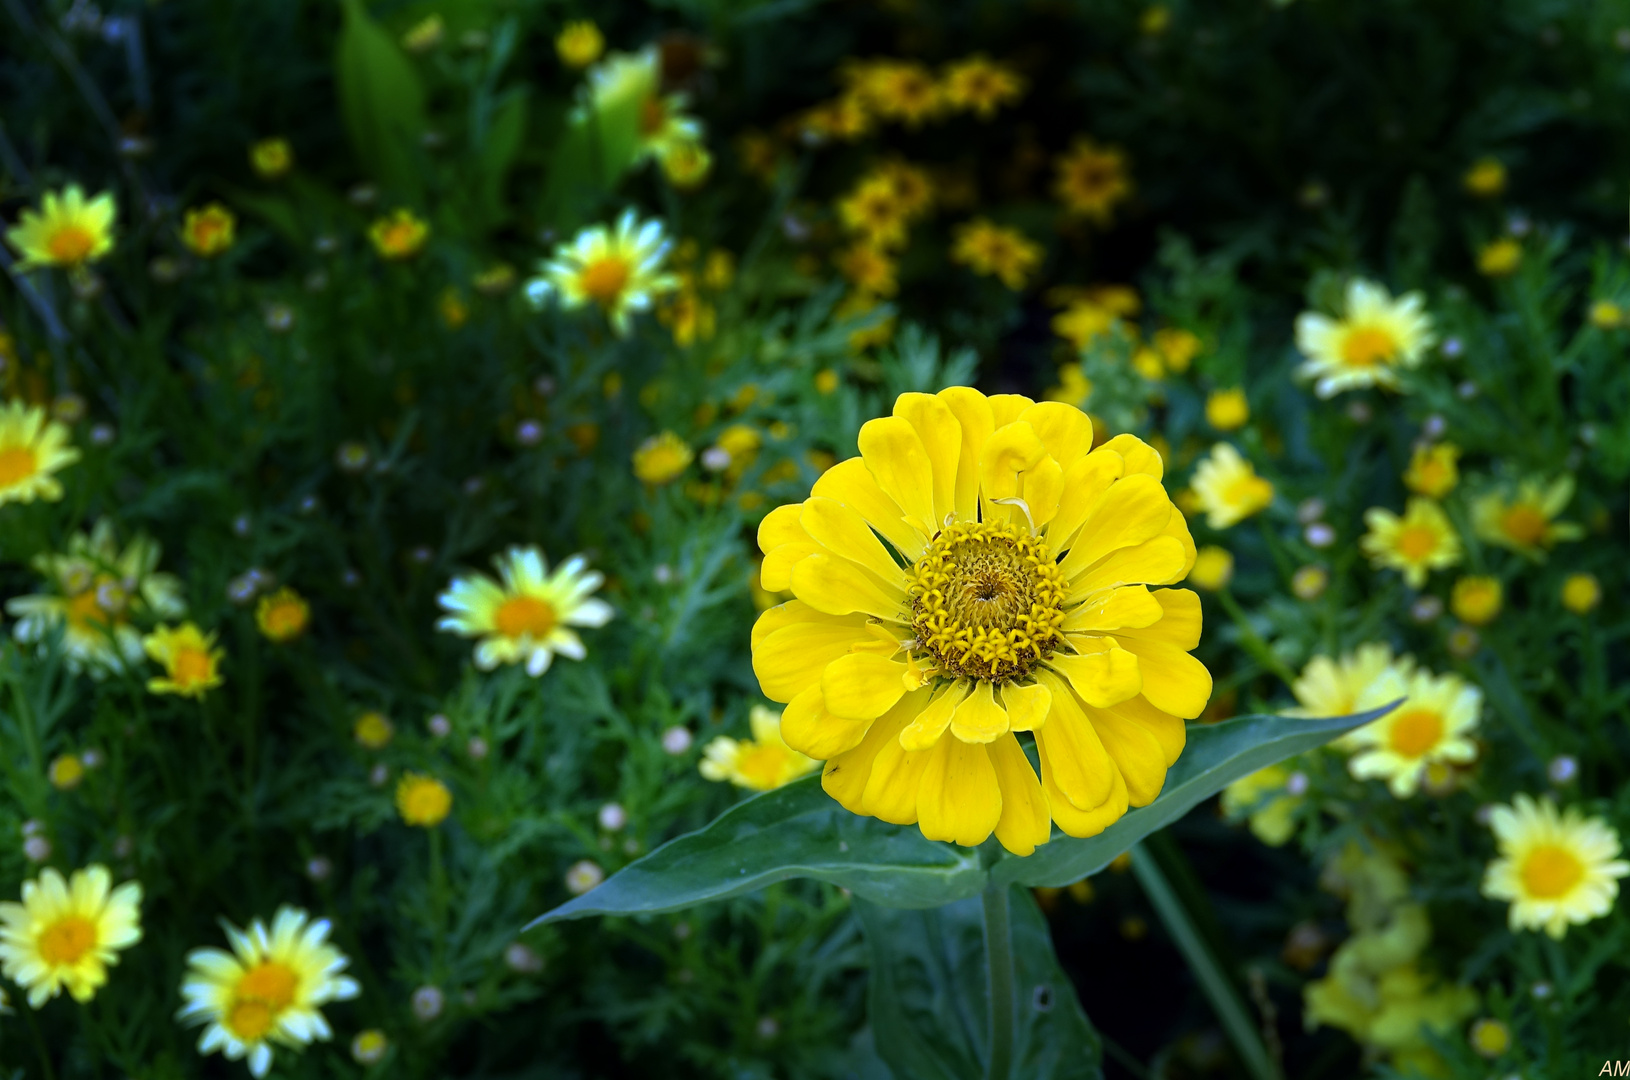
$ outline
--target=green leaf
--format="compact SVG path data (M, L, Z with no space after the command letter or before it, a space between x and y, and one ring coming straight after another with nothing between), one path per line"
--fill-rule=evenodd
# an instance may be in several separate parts
M392 37L369 16L361 0L341 0L345 16L336 52L336 76L341 108L357 156L364 169L402 198L422 204L423 189L418 166L420 139L425 128L425 96L418 74Z
M528 116L528 101L523 89L509 92L494 109L477 157L478 182L484 208L490 221L500 221L505 214L504 185L522 143Z
M600 200L609 193L637 159L641 143L640 122L645 101L660 92L656 65L645 72L631 66L614 88L582 102L571 111L549 162L549 172L540 213L544 220L562 232L577 227L594 213Z
M780 789L745 800L702 829L673 840L615 874L592 891L542 916L534 924L598 915L670 912L743 893L789 878L810 877L844 886L859 896L894 907L930 907L980 892L986 876L974 851L924 839L916 826L894 826L847 812L821 789L818 776L810 776Z
M928 910L897 910L856 899L855 907L864 927L872 957L869 993L870 1020L878 1052L897 1077L915 1080L982 1080L989 1051L989 1016L983 918L980 899L975 896ZM1010 889L1011 927L1014 962L1016 1007L1012 1077L1033 1080L1100 1080L1101 1045L1057 959L1046 923L1027 890Z
M1391 705L1360 715L1326 719L1310 719L1257 715L1189 729L1187 747L1167 775L1162 793L1148 806L1134 809L1097 836L1083 839L1057 835L1028 858L1006 858L992 868L992 880L1035 886L1066 886L1099 870L1142 839L1177 820L1199 803L1234 781L1267 766L1312 749L1391 710Z

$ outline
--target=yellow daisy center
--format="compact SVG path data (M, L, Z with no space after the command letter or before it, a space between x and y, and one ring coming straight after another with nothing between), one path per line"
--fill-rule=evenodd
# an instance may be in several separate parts
M1506 509L1500 519L1501 530L1514 541L1526 545L1534 545L1541 541L1545 535L1547 523L1545 516L1534 507L1526 504L1520 504Z
M911 624L919 643L933 656L946 676L1001 682L1024 676L1062 643L1063 603L1066 591L1062 575L1043 542L1007 522L954 523L941 532L913 569Z
M71 626L80 630L107 628L116 621L105 608L101 601L99 584L69 596L66 603L66 616Z
M1540 899L1555 899L1566 895L1582 881L1585 875L1585 867L1579 858L1569 850L1555 845L1543 845L1532 850L1522 864L1520 874L1525 889L1530 896Z
M51 235L46 243L46 249L53 259L61 263L77 263L82 261L94 250L96 238L92 231L78 224L67 224L58 227Z
M78 915L69 915L58 920L47 927L39 937L38 950L41 959L47 966L69 966L77 963L83 956L94 948L97 936L95 926L90 920Z
M1385 330L1374 327L1358 327L1349 331L1342 342L1341 349L1342 358L1349 366L1365 368L1391 363L1397 353L1397 344L1391 334Z
M289 966L274 960L267 960L248 970L237 983L232 1004L225 1015L226 1025L243 1041L255 1041L264 1037L272 1028L278 1017L293 1002L299 979L297 975Z
M631 276L631 269L627 259L619 255L606 255L588 263L581 272L579 282L582 291L601 306L611 306L624 291Z
M557 616L554 607L546 601L531 596L519 595L507 599L499 606L494 615L494 625L500 635L516 639L527 636L537 639L545 638L557 624Z
M20 446L0 449L0 489L19 484L34 477L38 471L38 458L36 453L31 447Z
M191 648L183 648L177 651L173 661L172 680L181 688L190 688L208 680L212 666L209 655L205 651Z
M1438 535L1429 527L1418 525L1410 525L1401 529L1397 535L1396 548L1405 559L1415 562L1421 561L1428 557L1438 548Z
M1438 712L1428 709L1410 709L1403 712L1391 725L1389 736L1392 750L1400 756L1407 758L1418 758L1436 746L1442 738L1444 727L1443 719Z
M387 226L381 234L382 246L388 252L402 252L410 250L415 245L415 228L413 224L408 222L396 222Z

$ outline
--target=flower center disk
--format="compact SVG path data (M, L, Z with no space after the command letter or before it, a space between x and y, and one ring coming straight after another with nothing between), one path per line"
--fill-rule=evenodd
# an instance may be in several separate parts
M38 472L38 463L36 453L28 447L0 448L0 488L8 487L32 478Z
M47 965L73 965L95 946L96 938L95 926L88 920L79 916L67 916L47 927L39 938L38 951L41 958Z
M919 643L931 654L947 677L1003 682L1025 676L1063 642L1065 584L1057 565L1042 540L1007 522L954 523L941 532L913 569L911 624Z
M1554 899L1566 895L1584 878L1584 868L1579 859L1571 852L1557 846L1542 846L1534 849L1522 865L1521 876L1528 892L1538 899Z

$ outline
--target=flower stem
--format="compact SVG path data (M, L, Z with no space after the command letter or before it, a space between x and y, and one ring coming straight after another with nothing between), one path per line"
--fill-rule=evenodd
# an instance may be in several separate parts
M985 1080L1009 1080L1013 1052L1015 1011L1013 953L1010 917L1010 899L1007 885L988 884L982 894L990 1012L990 1041Z

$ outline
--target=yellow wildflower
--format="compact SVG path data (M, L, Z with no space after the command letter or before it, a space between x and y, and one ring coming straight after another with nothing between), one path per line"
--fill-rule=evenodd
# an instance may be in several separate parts
M1116 206L1130 197L1133 190L1125 153L1117 147L1100 146L1087 137L1077 139L1070 150L1057 160L1054 193L1068 212L1089 218L1101 225L1108 222Z
M78 756L71 754L63 754L54 759L47 770L47 778L54 788L65 791L75 789L82 781L86 772L83 762Z
M253 169L262 178L272 180L279 178L288 173L293 166L294 160L292 149L284 138L268 138L254 143L250 149L250 158Z
M196 625L189 621L177 628L161 625L142 639L142 645L149 658L164 668L164 676L151 679L147 684L150 692L157 694L171 694L201 700L209 690L219 687L224 682L218 667L225 654L215 646L215 633L203 634Z
M1581 615L1586 614L1597 606L1601 599L1601 588L1598 580L1594 575L1587 573L1577 573L1568 576L1564 581L1561 591L1561 600L1564 607L1571 612Z
M1226 587L1231 580L1234 568L1234 557L1227 549L1212 545L1198 549L1195 562L1188 579L1190 583L1201 589L1215 591Z
M556 295L569 311L592 303L603 310L618 336L628 336L634 313L651 309L654 298L678 288L678 279L663 269L670 245L660 220L641 222L633 209L625 210L611 229L599 224L582 230L570 243L556 247L552 260L543 265L541 275L526 284L528 298L535 306Z
M1454 489L1459 480L1458 461L1461 451L1459 447L1452 443L1445 442L1432 445L1422 445L1415 449L1403 478L1405 485L1414 493L1436 499L1441 499Z
M71 184L61 191L44 193L39 210L24 208L17 224L6 231L6 239L21 256L16 266L22 270L47 266L77 269L102 258L113 248L113 231L116 209L112 194L104 193L88 201L79 185Z
M1042 260L1043 249L1016 230L980 218L960 226L955 234L951 256L953 261L967 266L977 274L998 277L1007 288L1019 292Z
M429 224L406 208L398 208L389 215L374 221L369 230L369 236L378 254L387 260L398 261L413 257L421 250L429 236L430 229Z
M1483 540L1538 560L1543 560L1547 551L1558 543L1576 540L1583 536L1583 529L1574 522L1555 520L1572 498L1575 486L1572 476L1563 476L1547 484L1532 478L1520 481L1514 494L1499 490L1487 492L1473 501L1471 514L1474 532Z
M453 797L446 785L434 777L407 771L398 783L395 793L395 801L399 813L405 823L413 827L433 828L443 822L450 813Z
M1502 609L1503 587L1498 579L1484 576L1467 576L1456 581L1451 592L1450 608L1455 617L1468 625L1483 626L1493 621Z
M634 474L644 483L655 485L668 483L684 472L694 458L694 453L688 444L676 434L669 430L644 440L634 453Z
M953 110L973 113L983 120L991 119L1000 107L1014 103L1024 94L1025 80L1010 68L992 61L983 54L975 54L947 66L942 86L945 103Z
M513 547L495 560L498 579L481 574L455 577L437 602L448 614L437 623L437 629L478 640L474 658L480 670L492 670L500 664L525 663L529 676L542 676L557 654L579 661L586 656L585 646L573 627L601 627L615 614L609 604L591 596L605 582L602 573L588 569L584 556L574 555L551 572L543 554L537 547Z
M1186 372L1202 347L1201 339L1193 332L1180 328L1164 328L1155 332L1152 340L1155 348L1160 354L1165 365L1170 371L1180 374Z
M186 247L199 257L210 258L225 252L231 247L235 239L236 217L230 210L216 202L199 209L189 209L184 216L181 232L181 239Z
M64 491L54 474L79 460L81 453L69 443L70 433L64 424L48 418L45 408L18 399L0 405L0 506L10 502L59 501Z
M601 57L605 44L603 34L594 22L587 20L576 20L566 24L555 40L556 53L563 64L574 69L586 68Z
M1207 398L1205 411L1208 423L1215 429L1225 432L1233 431L1242 427L1249 421L1250 415L1249 405L1243 388L1216 389Z
M1383 508L1372 508L1363 515L1368 531L1359 544L1375 567L1399 570L1411 588L1422 588L1431 570L1448 568L1460 563L1463 547L1447 516L1437 502L1423 497L1411 497L1403 517Z
M377 711L370 710L360 714L354 725L353 734L357 743L366 749L379 750L387 746L394 738L394 727L385 715Z
M1507 172L1504 164L1495 158L1487 157L1478 160L1464 173L1463 182L1466 191L1475 196L1482 198L1493 198L1503 193L1507 183Z
M1508 276L1516 271L1522 260L1523 250L1519 241L1511 237L1501 237L1479 248L1477 255L1477 270L1485 276L1494 277Z
M1277 762L1228 785L1223 792L1220 804L1224 814L1229 820L1247 819L1250 830L1259 840L1270 846L1280 846L1286 843L1294 833L1296 811L1302 805L1303 797L1288 792L1286 786L1293 772L1293 765Z
M1272 483L1256 474L1253 467L1230 443L1218 443L1196 469L1190 485L1206 514L1208 525L1214 529L1225 529L1265 509L1272 501L1274 490Z
M1618 833L1599 817L1586 818L1576 807L1560 812L1549 796L1538 801L1520 792L1509 806L1496 806L1489 821L1501 856L1486 868L1482 893L1491 899L1511 901L1509 924L1512 930L1542 929L1553 939L1562 939L1570 925L1579 925L1609 914L1619 893L1618 879L1630 875L1630 864L1619 858L1621 848Z
M256 607L256 621L261 633L271 641L281 643L294 639L304 632L309 622L310 609L306 600L290 587L284 586L275 592L261 597Z
M1347 287L1344 310L1338 319L1316 312L1305 312L1297 317L1295 329L1297 347L1306 358L1297 375L1315 380L1315 393L1326 399L1348 390L1377 386L1395 390L1399 388L1398 370L1418 367L1435 338L1431 320L1424 310L1424 297L1416 291L1395 299L1381 285L1355 278Z
M94 865L74 872L66 881L56 869L46 868L37 879L23 882L20 901L0 903L0 970L27 992L29 1005L37 1009L66 988L75 1001L88 1002L107 981L107 968L118 964L117 952L136 944L142 936L138 914L143 891L138 883L128 882L113 889L111 875L104 866Z
M1613 329L1624 325L1626 318L1624 309L1612 300L1600 299L1592 303L1589 312L1589 320L1594 327L1604 330Z
M1391 671L1407 676L1414 667L1408 657L1395 660L1390 647L1383 643L1368 643L1334 660L1322 654L1311 659L1291 688L1298 702L1296 707L1285 710L1285 715L1318 718L1345 716L1360 711L1360 702L1368 699L1369 690Z
M896 261L884 251L867 243L862 242L854 244L840 252L837 258L837 264L840 271L857 289L876 296L894 296L898 289Z
M1405 699L1396 709L1346 736L1341 742L1353 751L1348 770L1356 779L1384 778L1395 798L1408 798L1417 790L1428 766L1435 763L1464 764L1476 758L1476 748L1470 737L1478 722L1482 706L1482 691L1452 674L1437 676L1420 669L1407 672L1392 666L1370 685L1358 702L1359 709L1375 708Z
M704 778L714 781L727 781L749 790L764 791L780 787L820 767L820 763L788 747L781 735L781 713L756 704L751 710L749 720L753 736L751 740L740 741L724 736L715 737L704 749L699 769Z

